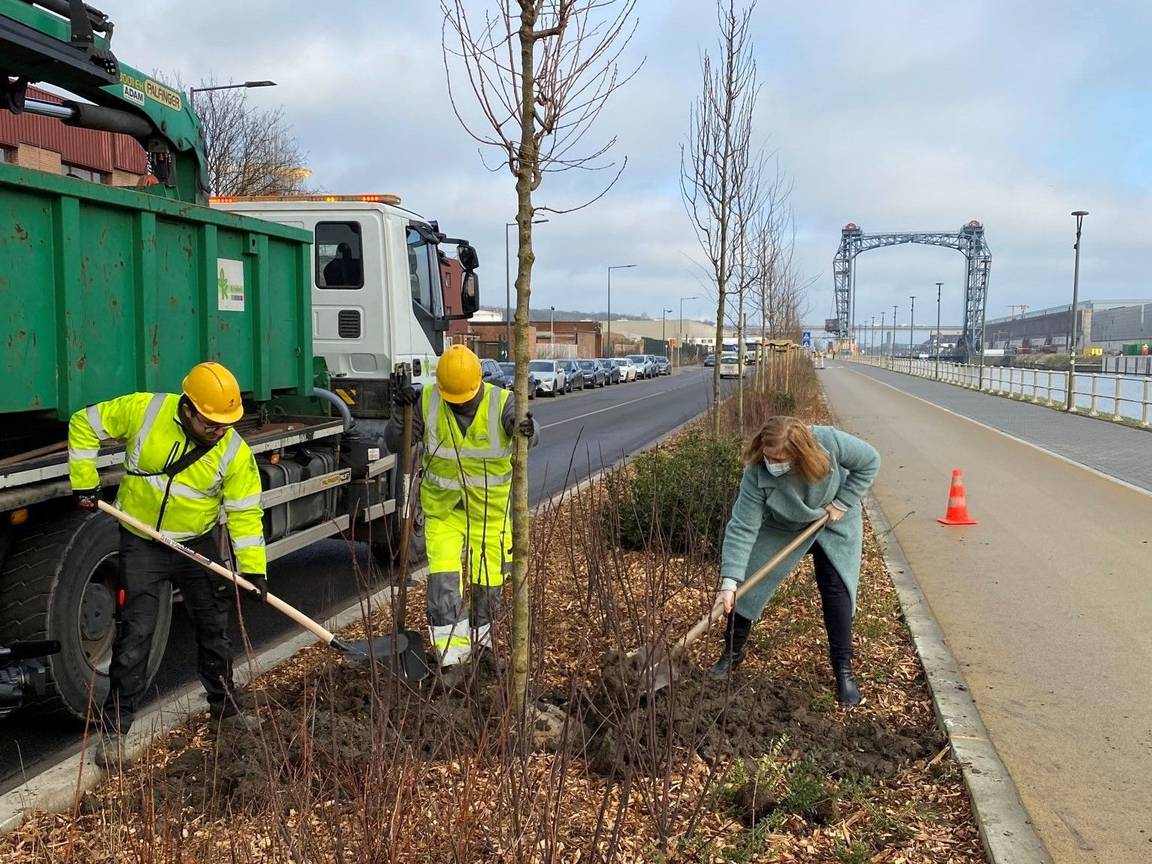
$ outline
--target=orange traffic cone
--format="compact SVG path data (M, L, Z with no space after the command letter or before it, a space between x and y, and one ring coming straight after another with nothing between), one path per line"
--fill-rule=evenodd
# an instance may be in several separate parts
M966 496L960 469L953 469L946 515L938 520L943 525L972 525L979 524L969 515L966 501Z

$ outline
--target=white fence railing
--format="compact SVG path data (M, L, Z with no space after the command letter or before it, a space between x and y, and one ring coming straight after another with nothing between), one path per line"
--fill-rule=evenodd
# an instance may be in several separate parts
M1062 407L1067 404L1067 371L946 363L928 359L895 358L860 355L854 361L912 375L1033 403ZM1104 416L1115 421L1136 421L1145 426L1152 425L1152 377L1077 372L1073 376L1072 388L1075 410L1094 417Z

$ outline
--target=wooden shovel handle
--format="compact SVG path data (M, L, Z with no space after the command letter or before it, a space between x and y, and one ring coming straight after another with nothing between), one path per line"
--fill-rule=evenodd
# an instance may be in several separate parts
M98 503L99 509L154 540L195 561L205 568L249 592L255 593L255 586L236 573L207 558L188 547L164 535L145 523L111 505L101 499ZM266 603L327 644L331 644L335 638L333 633L295 608L269 592L266 598Z
M738 600L774 570L786 558L802 545L813 537L827 522L829 517L824 515L807 527L736 589L735 598ZM711 610L694 625L674 646L673 653L678 653L692 644L708 631L713 623L724 615L723 601L718 597Z

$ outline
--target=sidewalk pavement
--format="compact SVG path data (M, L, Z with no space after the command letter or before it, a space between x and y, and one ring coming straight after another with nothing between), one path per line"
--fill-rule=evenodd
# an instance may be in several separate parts
M1146 488L1152 485L1152 471L1140 464L1142 453L1152 452L1152 438L1145 432L871 368L835 363L820 375L839 425L873 443L884 461L874 492L965 675L992 740L1016 782L1023 801L1055 862L1152 862L1152 600L1148 572L1152 557L1152 496L1066 461L1077 460ZM940 526L935 520L945 512L951 469L963 468L970 507L979 525L960 528ZM925 399L1042 447L1051 446L1062 458L951 414Z

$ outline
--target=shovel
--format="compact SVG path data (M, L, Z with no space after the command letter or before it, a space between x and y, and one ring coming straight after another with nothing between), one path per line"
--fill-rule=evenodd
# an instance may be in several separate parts
M707 632L715 621L725 616L723 601L718 597L711 610L704 616L679 640L668 649L661 646L643 646L629 656L629 660L639 672L641 682L650 683L650 692L653 693L669 685L674 677L673 660L679 658L685 650ZM800 547L811 540L828 521L828 515L821 517L806 528L771 558L751 576L738 586L734 596L737 601L776 569L780 563Z
M340 655L353 661L373 660L386 663L391 671L406 680L418 681L428 677L430 670L423 649L423 640L417 632L412 640L412 631L405 631L389 636L378 636L369 641L344 642L323 626L273 594L267 593L266 603L311 633ZM98 504L99 509L128 526L201 565L212 572L250 593L255 593L255 586L238 574L207 558L188 547L168 537L132 516L101 500Z

